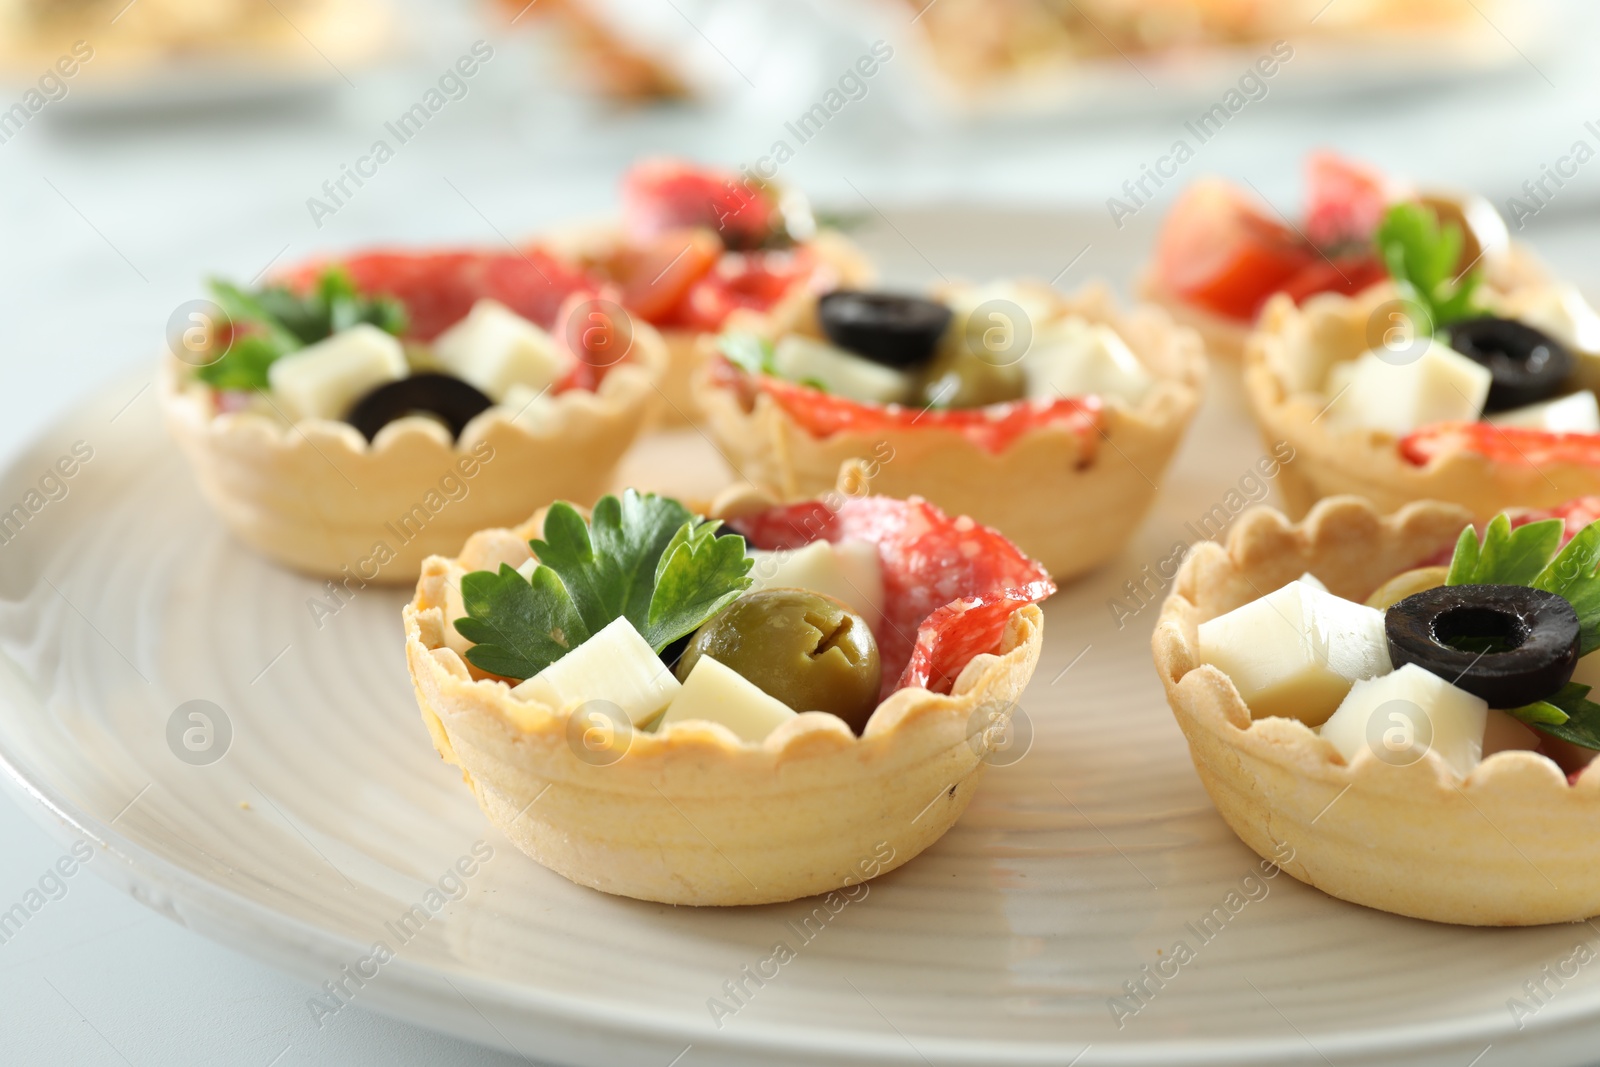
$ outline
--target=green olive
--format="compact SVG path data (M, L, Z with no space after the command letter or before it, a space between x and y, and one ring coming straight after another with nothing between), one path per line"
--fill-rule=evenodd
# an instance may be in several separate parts
M700 628L679 661L676 675L683 681L703 654L711 657L796 711L824 711L836 715L859 734L877 706L882 669L875 639L864 620L835 598L800 589L774 588L744 595Z
M922 398L925 403L942 408L972 408L1019 399L1024 395L1026 385L1020 361L1004 363L969 344L959 335L944 342L924 372Z

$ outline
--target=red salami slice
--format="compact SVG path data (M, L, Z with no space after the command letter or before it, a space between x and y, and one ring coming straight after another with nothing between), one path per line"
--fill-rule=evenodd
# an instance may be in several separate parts
M356 286L363 293L392 295L405 304L410 318L409 337L429 341L465 316L479 298L494 298L522 316L548 329L554 324L561 305L571 294L600 284L581 269L537 248L518 252L452 251L418 252L376 250L307 263L284 272L280 279L295 289L307 290L326 267L337 262L349 272Z
M1600 434L1557 433L1520 427L1506 427L1480 422L1444 422L1425 426L1404 437L1399 445L1402 456L1413 465L1425 466L1437 458L1455 451L1475 453L1497 462L1534 467L1550 464L1600 465Z
M1507 513L1513 528L1537 521L1559 518L1565 522L1561 544L1565 545L1585 527L1600 519L1600 496L1586 496L1576 498L1564 504L1548 509L1510 509ZM1416 566L1448 566L1453 558L1455 545L1452 543L1421 562ZM1477 529L1481 538L1482 524L1478 524Z
M779 378L747 375L720 357L714 369L718 383L735 389L751 403L756 390L767 394L807 433L820 440L848 431L868 434L884 430L917 428L957 432L993 455L1002 453L1024 433L1039 428L1060 427L1078 436L1083 446L1081 461L1091 461L1099 439L1103 405L1098 397L1090 396L1058 399L1053 401L1018 401L969 409L938 409L864 403Z
M921 687L947 694L955 679L975 655L995 650L1011 613L1056 591L1044 567L1024 555L1000 533L964 517L953 519L919 497L904 501L880 497L845 498L836 509L818 501L782 506L729 522L756 547L766 549L793 549L815 541L865 540L877 545L885 584L885 624L877 637L884 670L883 696L900 688Z

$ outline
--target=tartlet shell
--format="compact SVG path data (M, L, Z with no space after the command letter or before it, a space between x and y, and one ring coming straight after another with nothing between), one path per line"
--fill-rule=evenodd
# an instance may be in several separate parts
M1043 613L1031 604L1012 615L996 654L978 654L958 676L948 697L922 689L898 690L879 706L859 739L835 716L803 713L757 745L741 742L720 724L682 724L663 734L634 733L624 756L609 765L590 764L569 743L567 717L512 697L507 686L474 670L443 644L443 585L451 561L435 557L425 563L416 596L404 610L407 660L423 720L441 757L458 766L489 820L529 857L573 881L613 894L676 905L739 905L783 902L853 885L905 863L940 838L966 809L984 769L981 736L991 711L1007 715L1034 672L1042 640ZM469 539L459 562L470 570L528 559L527 540L542 530L542 513L516 530L486 530Z
M472 420L455 443L443 427L429 419L408 416L388 425L371 444L350 424L321 419L303 420L291 426L255 412L212 414L210 396L190 383L188 366L169 355L163 361L158 386L166 424L190 463L204 496L237 538L278 563L315 576L391 584L413 582L427 556L455 551L476 530L514 522L559 498L589 502L609 489L616 467L658 401L656 385L668 359L661 337L648 325L636 324L630 358L608 370L597 391L569 390L556 397L550 422L534 431L512 420L517 413L497 405ZM439 483L451 474L467 491L452 501ZM370 574L376 544L384 544L393 556ZM476 474L465 478L459 464L477 462ZM482 450L492 449L490 461L482 462Z
M1364 750L1348 765L1334 747L1296 719L1252 719L1235 685L1220 670L1196 661L1197 626L1310 572L1338 595L1360 602L1385 580L1453 542L1470 517L1462 508L1435 502L1416 503L1384 517L1364 500L1342 497L1323 501L1297 526L1269 507L1253 509L1238 519L1224 547L1211 541L1197 545L1181 567L1151 639L1154 662L1202 783L1229 827L1258 854L1281 864L1292 876L1340 899L1407 916L1465 925L1521 926L1580 920L1600 912L1600 848L1589 845L1600 810L1600 772L1590 768L1571 787L1554 761L1526 751L1497 752L1459 782L1433 752L1406 768L1390 766Z
M1113 326L1158 380L1136 408L1106 404L1099 436L1086 443L1070 429L1046 426L1027 431L997 456L956 432L915 426L842 432L820 441L798 425L765 393L747 411L738 396L701 374L695 385L708 427L740 476L780 499L797 500L822 495L843 479L856 491L902 498L920 494L949 514L963 514L1000 531L1059 580L1074 578L1120 552L1154 500L1158 484L1200 401L1206 370L1202 343L1194 331L1175 325L1163 311L1147 306L1121 311L1107 286L1095 283L1068 295L1038 284L1026 288L1061 314L1074 314Z
M1335 362L1364 353L1369 318L1379 306L1397 295L1387 282L1352 297L1319 295L1298 308L1285 296L1275 296L1264 309L1245 353L1244 383L1251 408L1265 441L1286 441L1295 449L1294 461L1283 464L1278 482L1290 516L1302 516L1320 498L1342 494L1361 495L1385 512L1417 500L1447 501L1468 508L1480 523L1511 507L1555 507L1576 497L1600 493L1600 466L1568 463L1508 464L1466 451L1444 454L1423 467L1410 463L1399 453L1399 438L1389 432L1342 424L1328 408L1332 398L1319 392L1292 392L1282 369L1306 349L1316 349ZM1600 358L1578 351L1580 385L1589 389L1600 384Z
M668 327L659 330L669 357L660 385L660 401L656 416L656 424L667 427L687 425L702 419L692 381L706 357L702 332ZM723 327L772 335L797 330L816 332L816 301L820 293L807 286L796 286L765 313L742 308L731 314ZM834 273L833 287L866 287L876 282L876 271L864 253L840 231L823 229L806 243ZM614 225L590 224L559 230L540 243L561 255L576 257L602 257L622 243L622 234Z

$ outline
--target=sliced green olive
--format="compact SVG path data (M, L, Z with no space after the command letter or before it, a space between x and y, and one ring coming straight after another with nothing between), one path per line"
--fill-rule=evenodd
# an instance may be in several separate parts
M798 712L815 710L833 713L859 734L877 706L882 669L875 640L865 621L842 603L830 597L801 589L777 588L751 593L739 599L700 628L677 664L677 677L685 681L702 654L711 657Z

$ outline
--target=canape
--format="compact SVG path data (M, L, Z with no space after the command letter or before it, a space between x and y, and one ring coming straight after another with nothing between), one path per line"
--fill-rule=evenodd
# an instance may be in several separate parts
M223 282L212 283L215 302L196 308L170 343L159 380L166 423L191 464L204 495L238 539L281 564L355 588L370 583L413 582L426 556L456 550L476 529L512 522L557 499L592 501L609 487L615 467L653 409L667 356L654 328L632 319L580 271L552 257L462 251L458 253L368 253L294 269L253 293Z
M1600 851L1584 844L1600 811L1600 776L1591 762L1600 746L1600 706L1587 699L1588 684L1600 679L1600 524L1600 500L1579 501L1556 512L1497 517L1480 534L1463 508L1436 502L1416 502L1387 517L1356 497L1325 499L1297 526L1269 508L1253 509L1238 520L1226 543L1197 545L1179 572L1153 635L1154 661L1202 782L1228 825L1258 854L1278 861L1294 877L1341 899L1408 916L1468 925L1530 925L1579 920L1600 913Z
M768 338L730 330L696 383L707 427L739 476L780 499L802 499L827 491L844 472L858 485L889 496L922 495L949 513L964 514L1001 530L1060 580L1075 577L1118 552L1153 500L1160 479L1199 402L1206 367L1199 338L1154 307L1121 310L1100 284L1066 296L1038 282L946 287L931 298L840 289L819 300L817 325Z
M922 502L832 494L827 500L779 506L749 491L730 491L704 520L678 502L631 492L601 500L590 517L559 503L518 528L474 534L458 559L430 558L405 613L407 660L423 717L440 756L458 766L489 820L528 856L575 882L614 894L673 904L728 905L778 902L852 887L912 859L949 829L967 805L1037 662L1044 620L1036 603L1054 591L1047 574L996 532Z
M1298 306L1325 294L1352 296L1386 280L1389 269L1372 237L1386 209L1397 203L1418 203L1461 227L1463 238L1455 264L1458 272L1476 264L1495 288L1507 292L1541 280L1546 272L1526 248L1511 241L1506 226L1490 203L1478 195L1415 188L1327 152L1317 152L1307 159L1308 197L1304 217L1296 224L1246 190L1220 178L1201 178L1181 194L1162 226L1152 259L1137 284L1141 295L1167 308L1177 320L1200 331L1211 356L1234 361L1242 355L1252 327L1268 300L1278 293Z
M691 384L693 374L704 358L701 337L729 326L773 334L811 323L817 294L836 287L871 284L874 271L864 256L840 231L818 225L804 196L748 174L736 174L668 159L648 159L634 166L623 179L621 217L615 224L575 227L541 240L541 244L582 263L594 276L620 288L622 304L633 314L655 326L665 340L669 358L658 416L666 426L699 419Z
M1388 208L1375 238L1392 265L1391 278L1352 297L1318 294L1299 306L1282 294L1270 299L1245 352L1245 384L1253 412L1267 440L1288 442L1297 454L1279 481L1291 514L1300 515L1320 497L1353 492L1390 511L1411 500L1432 499L1462 504L1481 521L1510 506L1552 506L1575 496L1600 493L1600 411L1594 391L1600 383L1600 318L1573 286L1550 280L1500 290L1476 265L1452 278L1460 230L1418 205Z

